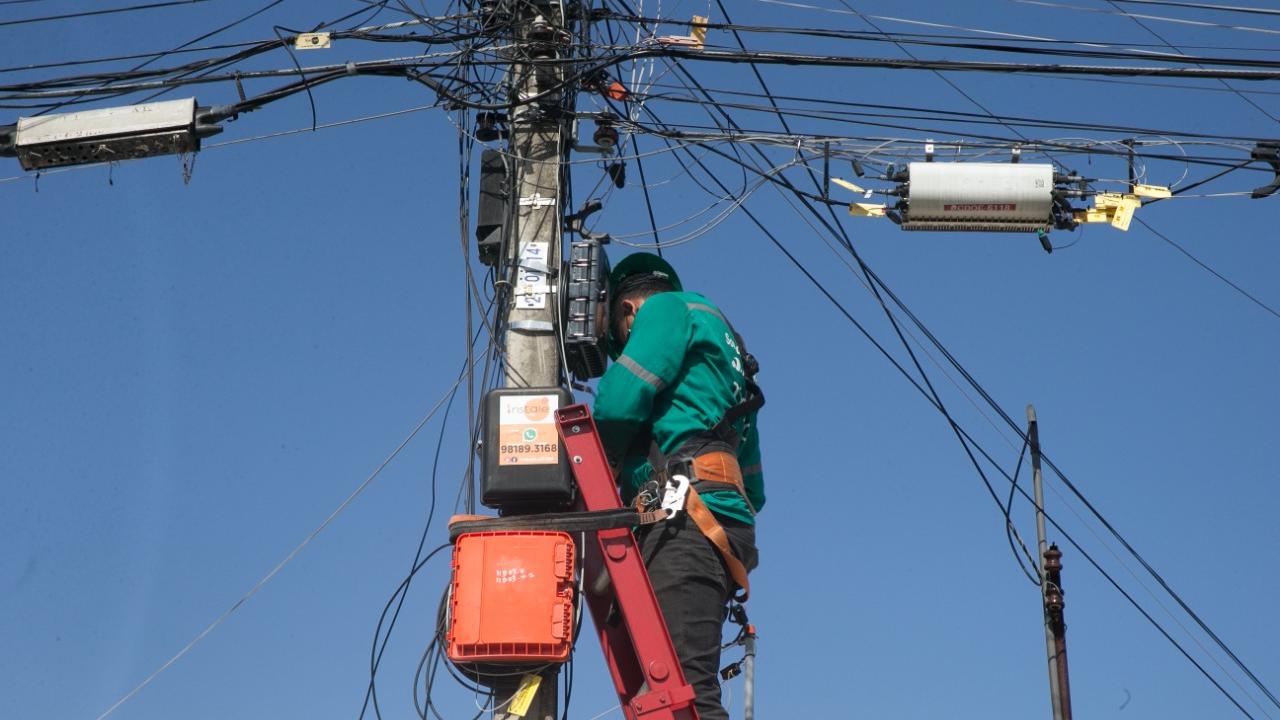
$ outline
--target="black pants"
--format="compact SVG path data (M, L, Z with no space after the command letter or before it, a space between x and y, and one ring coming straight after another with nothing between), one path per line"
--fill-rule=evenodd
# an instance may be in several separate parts
M639 539L648 574L686 678L696 693L695 705L701 720L728 720L728 714L721 704L719 679L721 639L727 604L734 590L733 582L717 549L683 513L675 518L644 529ZM749 570L758 565L754 526L719 517L735 553Z

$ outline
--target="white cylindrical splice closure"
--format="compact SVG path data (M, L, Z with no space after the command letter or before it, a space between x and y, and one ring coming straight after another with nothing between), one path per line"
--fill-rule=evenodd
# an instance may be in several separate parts
M1049 164L912 162L908 165L907 210L904 214L902 226L906 230L1034 231L1050 227L1053 203L1053 167Z

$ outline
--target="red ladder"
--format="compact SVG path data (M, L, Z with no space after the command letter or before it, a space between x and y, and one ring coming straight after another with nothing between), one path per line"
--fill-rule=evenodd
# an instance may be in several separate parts
M584 593L625 715L628 720L698 720L693 704L694 692L685 679L636 542L629 528L597 531L596 542L588 542L584 548ZM568 406L556 412L558 430L578 488L580 509L591 511L623 508L591 414L586 405Z

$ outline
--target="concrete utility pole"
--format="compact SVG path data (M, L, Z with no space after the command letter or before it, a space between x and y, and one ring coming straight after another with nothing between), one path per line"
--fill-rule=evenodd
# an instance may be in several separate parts
M514 165L513 219L507 260L513 290L505 339L507 387L555 387L560 383L560 357L555 329L558 314L556 293L550 292L550 284L556 281L561 261L561 230L563 209L562 162L565 151L565 124L561 98L572 93L550 92L561 84L564 72L556 62L558 39L565 36L564 18L560 16L560 3L520 3L520 32L524 42L511 67L513 103L530 98L541 99L509 110L510 141L508 150Z
M562 161L566 152L565 99L574 97L571 91L559 89L565 74L557 60L567 54L571 38L560 2L499 3L515 13L520 42L511 59L508 121L509 137L508 152L512 177L509 240L503 276L511 283L510 304L501 310L507 314L505 340L505 387L559 387L562 371L556 327L559 319L558 278L562 259L561 238L565 177ZM524 703L520 676L495 684L495 718L522 717L531 720L557 720L557 666L542 672L540 683L524 713L513 714L514 705Z

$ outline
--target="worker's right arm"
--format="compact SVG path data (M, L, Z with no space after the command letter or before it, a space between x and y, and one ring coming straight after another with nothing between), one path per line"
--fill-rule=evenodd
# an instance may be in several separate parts
M603 376L597 387L593 413L610 465L620 465L628 449L650 420L656 397L676 379L682 366L691 331L686 304L675 293L660 293L647 299L637 313L624 351Z

